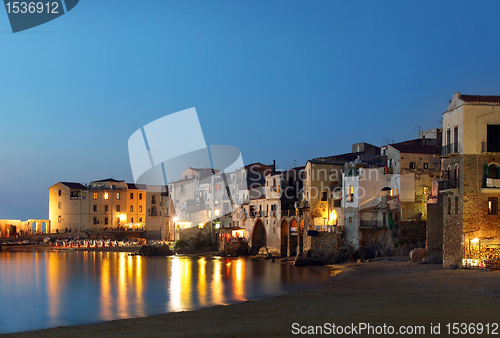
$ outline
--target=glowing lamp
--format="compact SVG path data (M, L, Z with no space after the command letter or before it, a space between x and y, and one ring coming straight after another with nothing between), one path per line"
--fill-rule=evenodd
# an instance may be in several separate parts
M177 216L173 218L174 222L177 222L178 221L178 217Z

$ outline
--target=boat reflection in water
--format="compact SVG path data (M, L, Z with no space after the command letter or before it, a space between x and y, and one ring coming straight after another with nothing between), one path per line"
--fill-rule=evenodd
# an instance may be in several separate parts
M2 289L0 299L0 333L25 331L58 326L85 324L118 319L146 316L170 312L190 310L222 304L228 304L286 292L305 284L319 282L326 278L325 274L308 268L295 268L291 266L258 259L206 257L152 257L130 256L126 253L98 252L79 252L63 253L51 251L8 251L0 253L0 284Z

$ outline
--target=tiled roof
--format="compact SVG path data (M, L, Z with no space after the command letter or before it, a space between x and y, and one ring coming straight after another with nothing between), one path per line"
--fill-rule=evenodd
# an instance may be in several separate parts
M465 102L475 102L494 103L500 103L500 96L490 96L474 95L470 95L460 94L460 99L464 101Z
M85 186L79 183L71 182L59 182L64 185L65 185L71 189L83 189L81 190L88 189Z
M110 182L117 182L115 183L125 182L122 180L116 180L112 178L107 178L109 179L105 179L93 181L91 182L93 183Z
M407 153L428 154L438 154L440 153L439 148L438 146L416 146L408 145L392 144L391 146L393 147L402 153Z

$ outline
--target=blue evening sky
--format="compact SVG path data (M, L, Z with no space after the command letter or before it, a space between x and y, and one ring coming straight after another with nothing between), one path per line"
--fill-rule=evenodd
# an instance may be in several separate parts
M352 143L367 142L381 146L384 138L399 141L418 137L417 125L425 129L438 127L441 116L454 92L483 95L500 95L499 1L180 1L82 0L71 12L51 22L24 32L12 34L6 12L0 8L0 219L48 218L48 188L59 181L87 182L108 177L132 181L127 145L129 136L142 126L163 116L191 107L196 107L207 143L237 146L242 152L244 161L270 163L275 158L280 169L303 164L311 158L349 152Z

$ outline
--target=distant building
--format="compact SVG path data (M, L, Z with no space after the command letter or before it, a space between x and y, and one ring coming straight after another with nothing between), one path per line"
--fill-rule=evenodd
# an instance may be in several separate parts
M158 189L147 190L146 187L139 187L134 184L128 184L123 181L109 178L92 182L88 185L72 182L59 182L49 188L49 216L51 227L50 232L73 230L88 230L101 231L105 229L145 229L149 231L158 233L158 238L164 224L162 217L160 205L162 198L162 192Z

